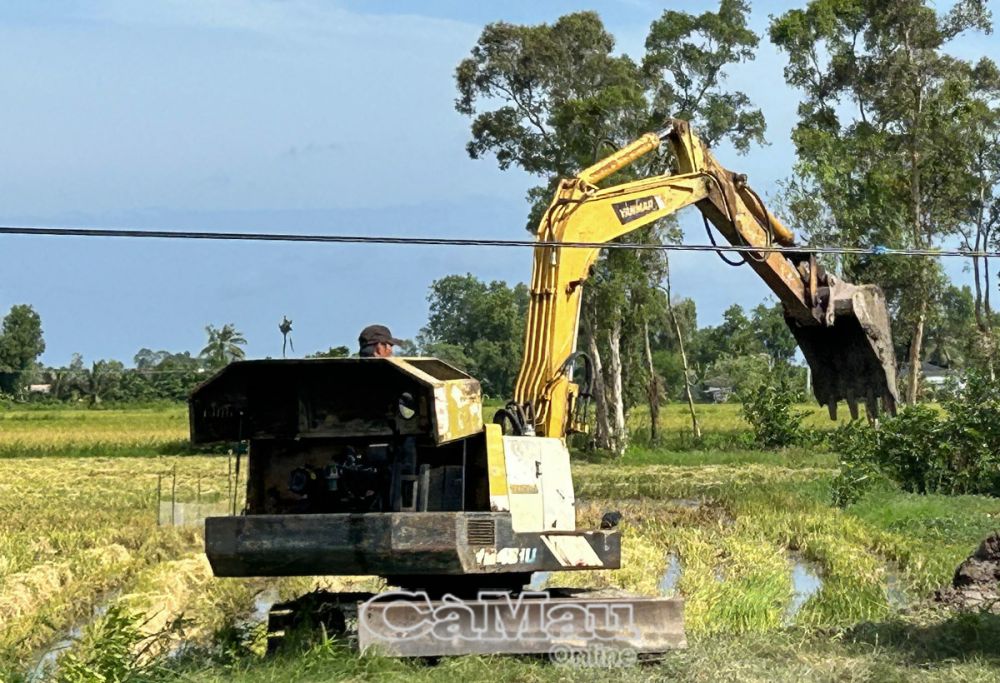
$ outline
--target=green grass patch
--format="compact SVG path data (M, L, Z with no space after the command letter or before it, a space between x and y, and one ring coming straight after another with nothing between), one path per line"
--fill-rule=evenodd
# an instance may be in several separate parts
M662 465L683 466L722 465L742 465L755 464L794 468L835 468L838 460L834 454L803 448L792 448L773 451L747 450L673 450L643 446L635 446L627 451L621 458L604 453L573 452L578 461L598 464L634 466Z

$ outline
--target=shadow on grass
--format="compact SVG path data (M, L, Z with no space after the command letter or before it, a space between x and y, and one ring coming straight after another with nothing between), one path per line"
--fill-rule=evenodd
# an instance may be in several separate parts
M1000 615L986 612L954 612L942 614L943 620L931 623L917 623L902 619L878 623L862 623L848 630L845 634L847 642L894 650L915 665L946 660L965 660L976 658L987 660L992 664L1000 664Z

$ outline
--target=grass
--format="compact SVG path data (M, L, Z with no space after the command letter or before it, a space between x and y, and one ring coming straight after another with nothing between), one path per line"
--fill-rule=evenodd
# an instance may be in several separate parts
M23 458L0 460L0 660L10 661L25 657L76 622L89 616L94 607L146 569L197 547L200 539L196 528L173 529L157 526L157 480L163 476L167 493L178 458ZM179 499L196 497L196 483L200 479L205 503L225 497L226 459L185 458L179 468Z
M72 457L94 457L179 455L193 452L188 442L188 417L184 405L169 405L164 407L90 410L71 408L41 408L0 410L0 458L63 456ZM661 410L659 425L662 439L654 447L648 446L648 411L640 407L632 411L629 424L635 445L629 457L654 463L663 452L686 453L690 451L743 451L735 457L741 461L750 454L740 440L747 428L737 404L706 404L697 407L704 435L702 442L694 442L691 436L687 406L680 404L666 404ZM810 405L800 407L809 413L806 424L817 429L830 429L836 424L829 421L824 409ZM488 401L483 412L488 417L501 405L499 401Z
M174 406L166 409L89 410L16 410L0 411L0 459L9 458L60 456L82 457L147 456L184 453L188 451L188 420L185 406Z
M215 579L201 553L199 529L157 527L156 480L178 469L179 500L192 501L200 484L203 502L226 500L227 458L157 455L174 446L182 453L187 421L183 409L110 411L8 411L0 417L0 527L0 680L18 680L38 653L75 625L90 623L70 651L84 669L115 675L114 643L123 642L123 622L157 643L128 675L131 679L216 681L439 680L542 681L591 679L716 681L731 680L1000 680L1000 616L946 612L928 600L1000 518L1000 500L973 496L923 496L878 490L845 510L830 505L829 483L836 473L836 456L802 449L773 452L750 451L735 444L744 429L736 405L700 406L703 428L733 439L727 449L683 449L668 435L687 429L685 406L669 405L661 417L666 446L635 446L621 459L596 458L573 465L582 526L596 526L604 511L615 509L624 514L623 569L609 572L567 572L552 577L551 585L613 586L655 595L671 554L683 568L676 588L685 598L690 648L655 663L617 672L567 670L538 659L471 657L442 660L435 664L359 656L339 641L306 634L282 655L264 657L261 631L241 627L259 591L270 587L289 598L322 584L345 589L349 584L335 579ZM807 559L824 580L821 588L792 619L786 611L793 590L789 563L792 556ZM888 597L890 577L907 593L912 609L900 614ZM97 604L114 610L94 619ZM642 431L641 414L634 418L633 429Z

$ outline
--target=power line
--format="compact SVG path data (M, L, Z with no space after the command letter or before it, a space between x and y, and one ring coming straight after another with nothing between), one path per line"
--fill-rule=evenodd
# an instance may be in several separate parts
M894 248L877 245L872 247L786 246L772 244L764 246L697 244L653 244L622 242L558 242L523 239L460 238L392 236L265 233L120 229L94 228L0 226L0 235L105 238L121 238L269 242L390 245L413 246L499 247L533 248L542 247L618 249L644 251L719 252L730 251L755 254L770 253L833 255L845 254L854 255L1000 258L1000 251L974 251L966 249L932 249Z

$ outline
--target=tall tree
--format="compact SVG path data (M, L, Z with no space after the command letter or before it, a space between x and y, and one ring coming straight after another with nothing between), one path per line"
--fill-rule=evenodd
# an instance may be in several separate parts
M551 25L521 26L501 22L486 25L470 56L457 67L458 111L473 118L468 152L475 159L492 153L501 169L517 166L540 178L541 184L529 191L529 229L534 229L559 178L572 175L645 132L662 126L668 114L690 118L711 144L728 135L743 149L749 141L763 139L764 120L745 95L721 89L727 66L752 58L757 38L746 26L749 5L738 0L721 0L719 11L698 15L668 11L653 23L641 65L615 50L615 41L594 11L565 15ZM644 338L629 328L651 318L642 307L656 299L648 294L658 281L648 273L665 271L664 265L651 268L650 259L662 259L661 255L618 254L600 259L585 294L583 334L597 336L585 342L595 366L606 369L595 378L598 407L598 444L622 452L628 439L625 424L626 369L634 367L651 382L647 363L635 362L645 350L640 343L628 351L634 356L623 360L623 340ZM653 154L636 167L616 175L613 182L664 171L665 160ZM631 240L662 241L669 222L629 236ZM600 425L603 416L611 416L607 431Z
M991 377L995 375L995 356L997 352L993 329L996 324L991 303L991 263L988 257L979 257L977 252L995 249L998 243L997 232L1000 227L1000 71L994 63L988 60L980 60L971 71L969 85L972 94L969 105L961 119L968 134L958 140L961 146L956 148L956 157L964 157L969 169L971 195L965 220L959 229L963 245L976 254L971 259L974 293L974 310L977 330L975 356L984 363Z
M209 325L205 328L208 339L205 347L201 350L200 354L212 367L220 368L233 361L245 359L245 352L243 348L247 342L242 333L237 330L233 324L228 323L219 328Z
M0 391L11 394L20 394L29 379L38 358L45 350L45 345L40 317L30 305L23 304L13 306L3 320L0 336Z
M643 70L652 94L652 118L661 121L671 117L693 121L701 139L711 146L727 138L739 152L747 152L754 143L763 144L766 125L762 110L754 107L749 97L742 91L724 89L723 84L727 71L732 65L753 60L760 39L748 26L750 4L743 0L721 0L717 12L707 11L697 15L667 9L651 26L645 44L646 52L643 62Z
M770 31L772 41L787 54L786 81L804 93L793 138L798 156L791 204L800 223L811 224L813 242L828 240L843 244L928 248L958 229L968 197L963 169L953 155L959 139L965 134L960 115L968 106L967 82L972 66L944 52L950 40L971 29L990 30L989 15L982 0L961 0L945 13L938 13L926 0L811 0L804 9L792 10L773 20ZM911 403L917 396L925 328L933 299L944 285L939 263L930 257L847 257L842 264L847 275L884 284L895 317L897 337L905 341L911 372L906 397Z
M430 311L428 323L421 331L418 340L425 353L438 357L460 367L479 379L488 394L496 396L510 396L521 357L528 297L526 285L519 284L511 288L503 281L483 282L471 274L446 276L432 283L428 297Z
M690 339L690 334L697 328L696 317L696 310L694 302L689 299L682 302L675 303L672 299L671 275L668 262L668 268L664 278L664 285L662 289L665 295L665 302L670 322L667 334L668 339L671 339L676 347L676 356L680 362L681 377L680 382L683 388L684 396L687 402L692 425L692 433L695 439L701 439L702 434L698 420L692 391L693 381L685 348L685 339Z
M81 388L83 395L87 398L90 405L95 406L110 398L114 398L125 372L123 364L116 360L99 360L92 363L91 369L84 374Z

